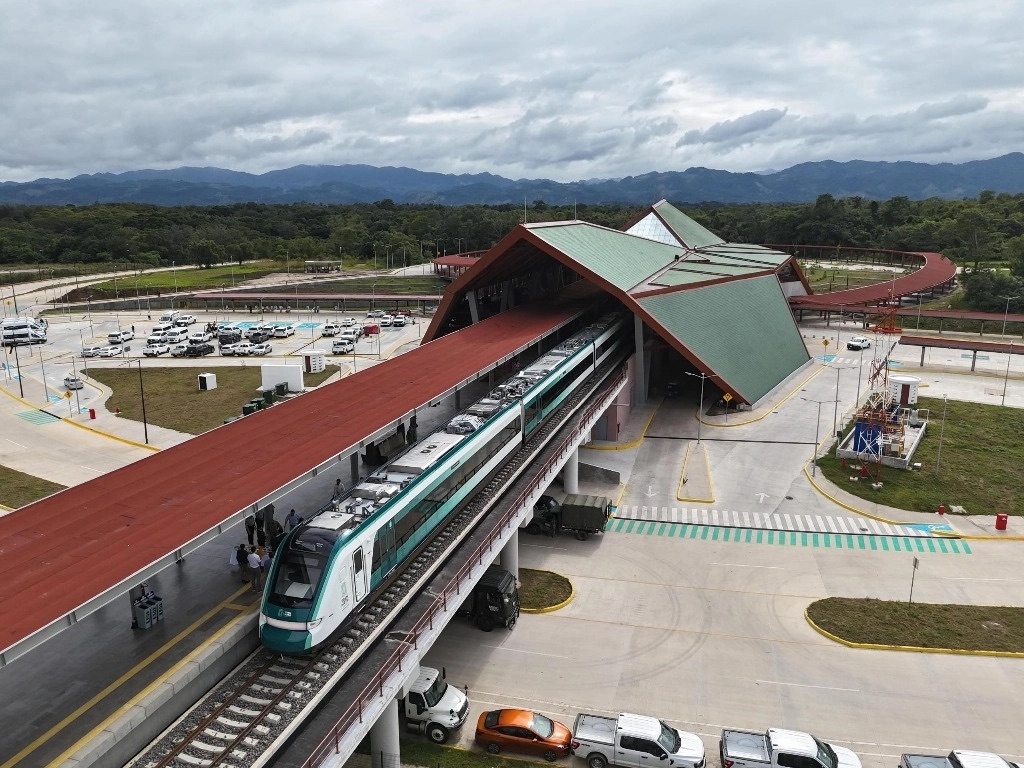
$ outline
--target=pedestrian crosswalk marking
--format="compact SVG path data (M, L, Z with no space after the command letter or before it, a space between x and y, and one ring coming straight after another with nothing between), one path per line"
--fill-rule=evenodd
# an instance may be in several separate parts
M55 416L46 412L37 410L19 412L15 415L24 420L39 425L44 425L53 423L60 421L60 417Z
M973 554L969 544L966 540L944 538L931 538L869 534L845 534L839 533L779 530L767 528L755 528L719 527L699 524L673 523L616 518L609 522L607 532L673 538L696 539L707 541L770 545L778 547L798 547L907 553L911 552L941 554Z
M954 533L953 529L946 523L924 525L912 524L904 525L892 524L869 518L846 516L805 515L788 513L768 513L697 508L678 508L635 506L618 507L615 514L617 518L664 523L692 524L730 528L749 528L821 533L919 538L928 538L934 535L934 531Z

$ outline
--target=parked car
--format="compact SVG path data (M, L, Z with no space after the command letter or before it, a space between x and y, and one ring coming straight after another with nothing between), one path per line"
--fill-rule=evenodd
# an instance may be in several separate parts
M420 733L424 733L435 743L439 744L447 742L452 732L460 728L466 720L469 709L468 698L455 686L447 683L442 672L430 667L420 667L418 676L410 683L403 705L407 729Z
M146 345L154 345L166 343L166 334L163 332L154 332L146 338Z
M108 335L108 342L111 344L123 344L123 343L134 339L134 333L131 329L126 329L113 332Z
M357 324L355 319L351 317L345 317L340 321L341 326L345 328L349 328L353 327Z
M805 732L770 727L765 733L724 729L720 741L720 753L722 765L734 768L787 768L798 765L808 768L861 768L861 762L858 756L849 749L822 741Z
M199 344L211 341L214 335L210 332L205 330L203 331L193 332L188 337L188 342L194 344Z
M252 354L253 344L247 341L242 341L227 346L221 347L221 354L228 356L246 356Z
M381 327L391 327L394 319L391 314L383 314L379 319L379 323Z
M395 314L392 319L392 327L404 327L407 323L407 317L402 314Z
M262 330L258 330L248 338L248 341L253 344L260 344L265 343L271 339L272 335Z
M253 356L263 356L271 353L272 349L271 344L264 342L262 343L252 344L249 354Z
M69 390L80 390L84 388L84 383L82 379L75 375L69 375L65 377L63 382L65 387Z
M175 325L183 327L193 324L197 322L197 318L191 315L185 314L176 317L173 321Z
M350 353L354 351L354 346L353 342L347 339L338 339L333 341L332 346L332 354L337 355Z
M541 714L527 710L517 709L501 709L480 713L474 740L493 755L505 750L541 756L550 762L569 755L572 735L568 727Z
M88 345L83 347L82 352L82 357L94 357L99 356L102 351L109 348L105 346L93 345Z
M847 350L863 350L871 347L871 340L863 336L853 336L847 343Z
M659 763L678 768L706 768L706 751L700 736L679 730L655 717L626 713L613 717L581 713L577 717L573 728L572 753L586 761L588 768L606 768L611 765L631 768Z
M185 352L185 356L192 357L199 357L211 354L216 350L213 345L207 342L203 342L201 343L191 343L187 345Z
M171 356L177 357L181 357L185 356L188 345L184 343L178 343L170 345L170 352Z
M242 331L236 328L221 331L218 336L218 341L221 346L223 346L236 343L242 340Z
M994 753L963 750L954 750L947 755L902 754L898 768L1021 768L1021 764L1011 762Z
M342 327L332 322L328 322L323 326L321 331L321 335L325 337L331 337L337 335Z
M385 314L383 310L371 310L367 312L366 318L380 318Z
M164 343L148 344L143 350L143 355L148 356L158 356L170 353L170 345Z

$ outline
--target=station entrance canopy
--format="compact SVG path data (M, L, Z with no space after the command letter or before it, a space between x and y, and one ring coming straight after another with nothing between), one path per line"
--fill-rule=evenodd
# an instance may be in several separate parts
M450 286L424 338L429 340L527 302L540 302L583 280L617 300L698 371L712 377L714 385L740 403L753 404L811 358L789 308L787 296L809 293L807 283L791 254L761 246L725 242L664 200L644 211L624 232L578 220L519 225Z

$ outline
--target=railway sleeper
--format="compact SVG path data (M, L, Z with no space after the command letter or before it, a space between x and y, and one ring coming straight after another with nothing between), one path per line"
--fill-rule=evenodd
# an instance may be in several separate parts
M251 719L257 717L261 714L261 710L251 710L245 709L236 705L232 705L228 707L228 711L232 712L233 714Z
M264 699L249 695L244 694L239 697L240 701L265 708L272 703L272 699Z
M272 676L268 674L265 674L260 677L260 681L268 685L274 685L285 686L289 684L293 678L293 677L284 678Z
M230 719L223 716L217 716L216 722L225 727L234 728L239 730L243 729L249 725L249 723Z

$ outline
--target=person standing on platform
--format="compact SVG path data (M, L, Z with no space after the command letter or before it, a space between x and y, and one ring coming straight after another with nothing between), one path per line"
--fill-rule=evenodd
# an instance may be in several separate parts
M261 569L264 574L268 574L269 572L272 561L272 559L269 551L266 551L261 559Z
M245 544L239 544L232 552L232 564L237 566L240 577L243 582L248 581L245 571L248 565L248 550Z
M251 515L246 517L244 522L249 546L251 546L255 544L254 536L255 537L256 524L254 516Z
M255 514L256 543L258 547L263 547L266 545L266 537L265 520L266 508L258 510Z
M332 503L337 503L343 498L344 494L344 488L342 484L342 481L339 477L336 482L333 494L331 499Z
M298 515L294 509L291 509L285 520L285 530L290 532L302 522L303 518Z
M260 591L261 577L261 559L254 546L252 546L247 557L247 561L250 572L253 593Z

